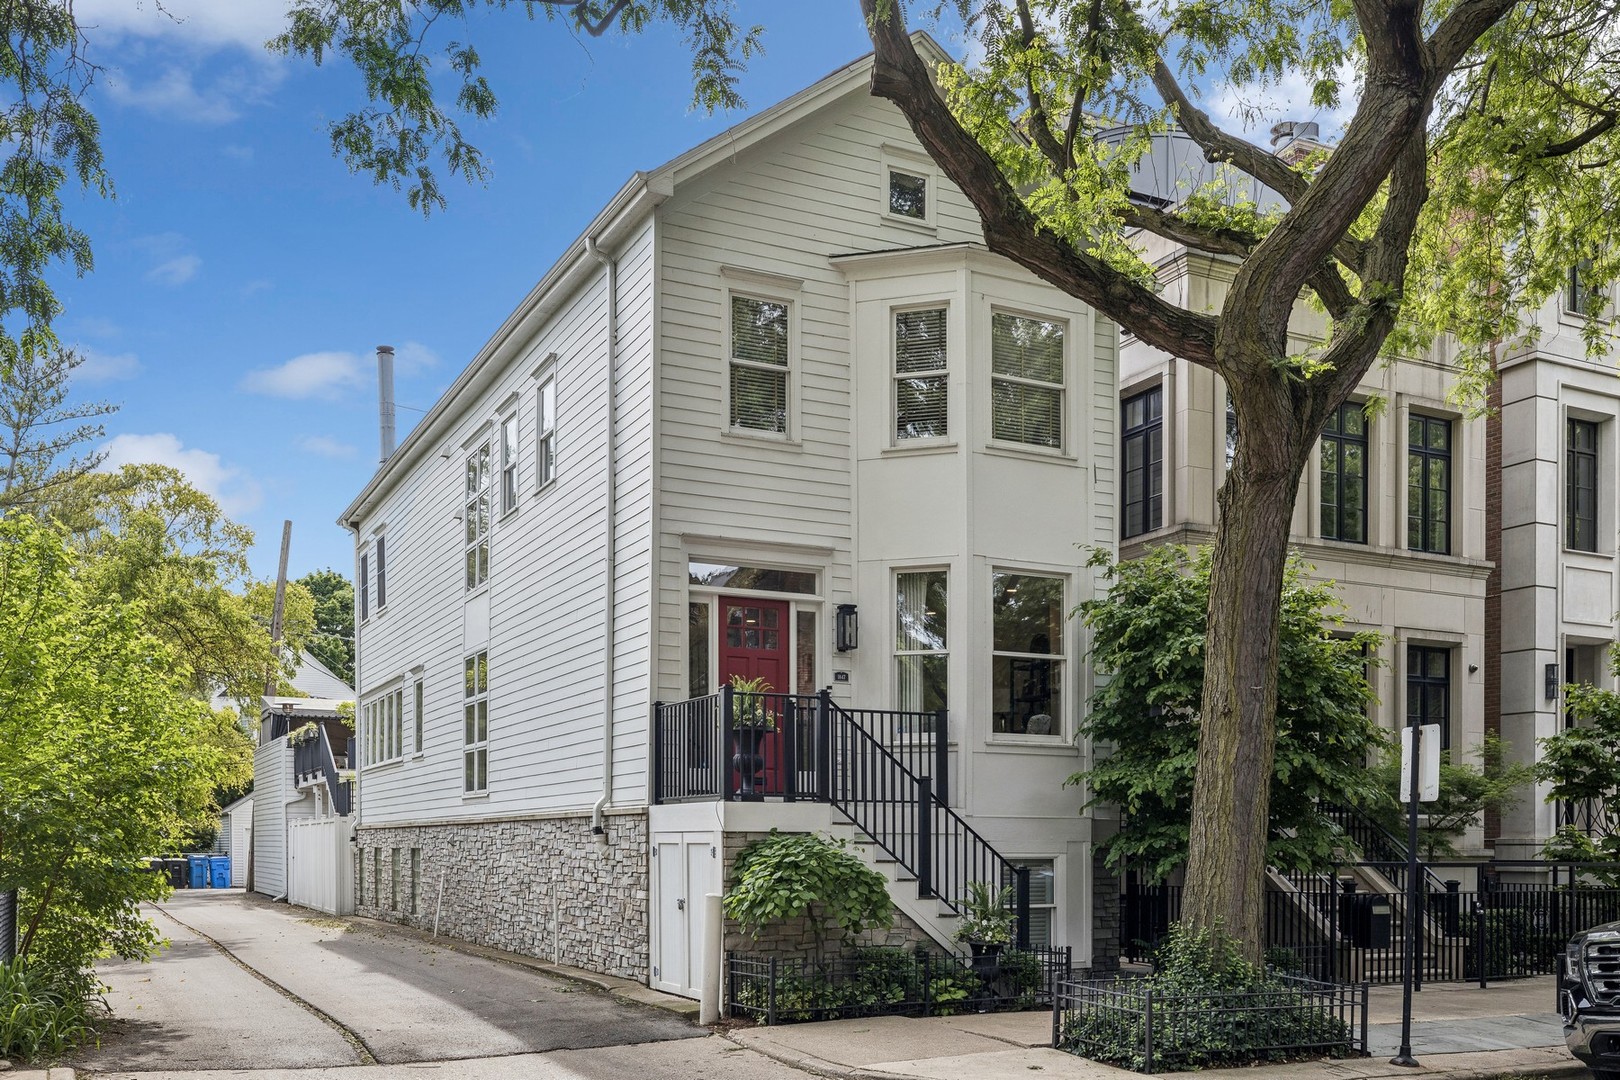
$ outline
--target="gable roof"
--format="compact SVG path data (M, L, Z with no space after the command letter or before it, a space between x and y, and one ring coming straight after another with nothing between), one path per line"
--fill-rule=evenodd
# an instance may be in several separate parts
M452 405L469 393L475 395L500 376L504 365L585 280L598 263L593 253L622 239L674 193L676 186L695 179L830 104L862 89L869 81L874 56L869 52L797 93L722 132L651 171L635 173L575 239L380 468L338 518L339 526L358 532L362 518L426 455L431 445L454 421ZM953 59L930 35L921 30L911 33L912 44L925 59L939 64Z

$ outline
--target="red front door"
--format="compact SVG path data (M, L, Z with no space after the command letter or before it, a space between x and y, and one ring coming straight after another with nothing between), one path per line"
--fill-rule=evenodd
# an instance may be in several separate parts
M719 598L718 673L720 685L727 685L733 677L764 680L763 691L773 694L788 694L793 692L793 680L789 606L787 602L737 597ZM748 747L735 746L734 766L741 765L745 749L759 771L745 779L735 766L732 774L733 791L743 790L754 796L783 794L780 731L745 732ZM784 710L780 699L767 699L766 709L780 716Z

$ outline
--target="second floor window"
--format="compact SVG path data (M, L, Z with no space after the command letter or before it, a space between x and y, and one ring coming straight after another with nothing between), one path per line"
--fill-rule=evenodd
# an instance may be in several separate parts
M889 169L889 213L925 222L928 218L927 187L927 178L897 169Z
M403 688L395 688L367 702L362 708L361 725L365 742L365 764L372 765L393 761L402 757L404 752L402 733L403 707Z
M465 584L467 589L473 589L487 581L489 570L490 484L490 445L486 442L473 451L466 463L463 515L465 552Z
M556 378L548 375L541 383L537 392L536 456L537 466L536 488L543 488L556 477L556 455L555 442L557 420L556 413Z
M1122 538L1128 538L1156 530L1163 525L1163 448L1162 387L1156 387L1122 401L1122 442L1123 476L1122 499Z
M997 572L992 575L992 619L993 625L991 691L993 732L1000 733L1061 736L1064 732L1063 708L1065 584L1062 578Z
M374 565L376 606L380 613L386 606L386 542L384 536L380 535L376 539Z
M896 441L947 436L947 386L946 309L936 309L896 312L895 317L894 391Z
M733 428L782 434L787 434L789 378L789 333L787 304L734 295L731 299L729 422Z
M500 499L501 511L504 515L516 509L518 502L518 431L516 414L502 417L500 425Z
M1367 421L1360 402L1345 402L1329 419L1321 436L1320 457L1321 499L1320 512L1321 534L1323 538L1357 543L1367 543Z
M464 793L482 793L488 790L487 766L488 762L488 674L487 651L481 651L464 658Z
M1598 314L1603 305L1604 295L1590 284L1592 261L1588 259L1580 259L1570 269L1565 291L1564 305L1567 312L1591 317Z
M1598 480L1597 476L1598 424L1593 421L1569 419L1567 435L1566 488L1566 546L1572 550L1597 552L1597 518Z
M943 569L896 573L895 707L901 711L930 712L947 707L948 643L947 636L947 574Z
M1445 419L1413 414L1408 418L1408 549L1448 555L1450 549L1450 506L1452 482L1451 423Z
M370 554L362 551L359 562L358 579L358 599L359 617L363 621L369 618L370 610Z
M996 312L992 317L991 338L992 394L991 413L992 439L1052 449L1063 448L1064 374L1064 326L1060 323Z

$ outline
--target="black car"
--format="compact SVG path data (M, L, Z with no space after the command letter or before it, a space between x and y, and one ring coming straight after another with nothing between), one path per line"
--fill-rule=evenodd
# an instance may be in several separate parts
M1620 921L1593 927L1577 936L1568 943L1560 969L1558 1008L1564 1019L1566 1041L1572 1053L1592 1070L1597 1080L1620 1080Z

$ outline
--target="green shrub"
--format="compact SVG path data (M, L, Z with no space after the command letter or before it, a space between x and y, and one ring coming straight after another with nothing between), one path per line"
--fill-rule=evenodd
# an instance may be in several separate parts
M1350 1048L1350 1027L1331 1012L1317 1007L1298 984L1245 960L1231 939L1214 930L1193 931L1177 924L1160 947L1154 975L1115 983L1118 995L1105 1006L1068 1017L1060 1034L1059 1047L1098 1062L1139 1070L1146 1066L1146 993L1153 992L1154 1071L1237 1066L1311 1056L1344 1056Z
M100 987L90 975L79 971L30 963L24 959L0 966L0 1058L17 1058L30 1063L49 1062L94 1037L94 1019L101 1006Z

